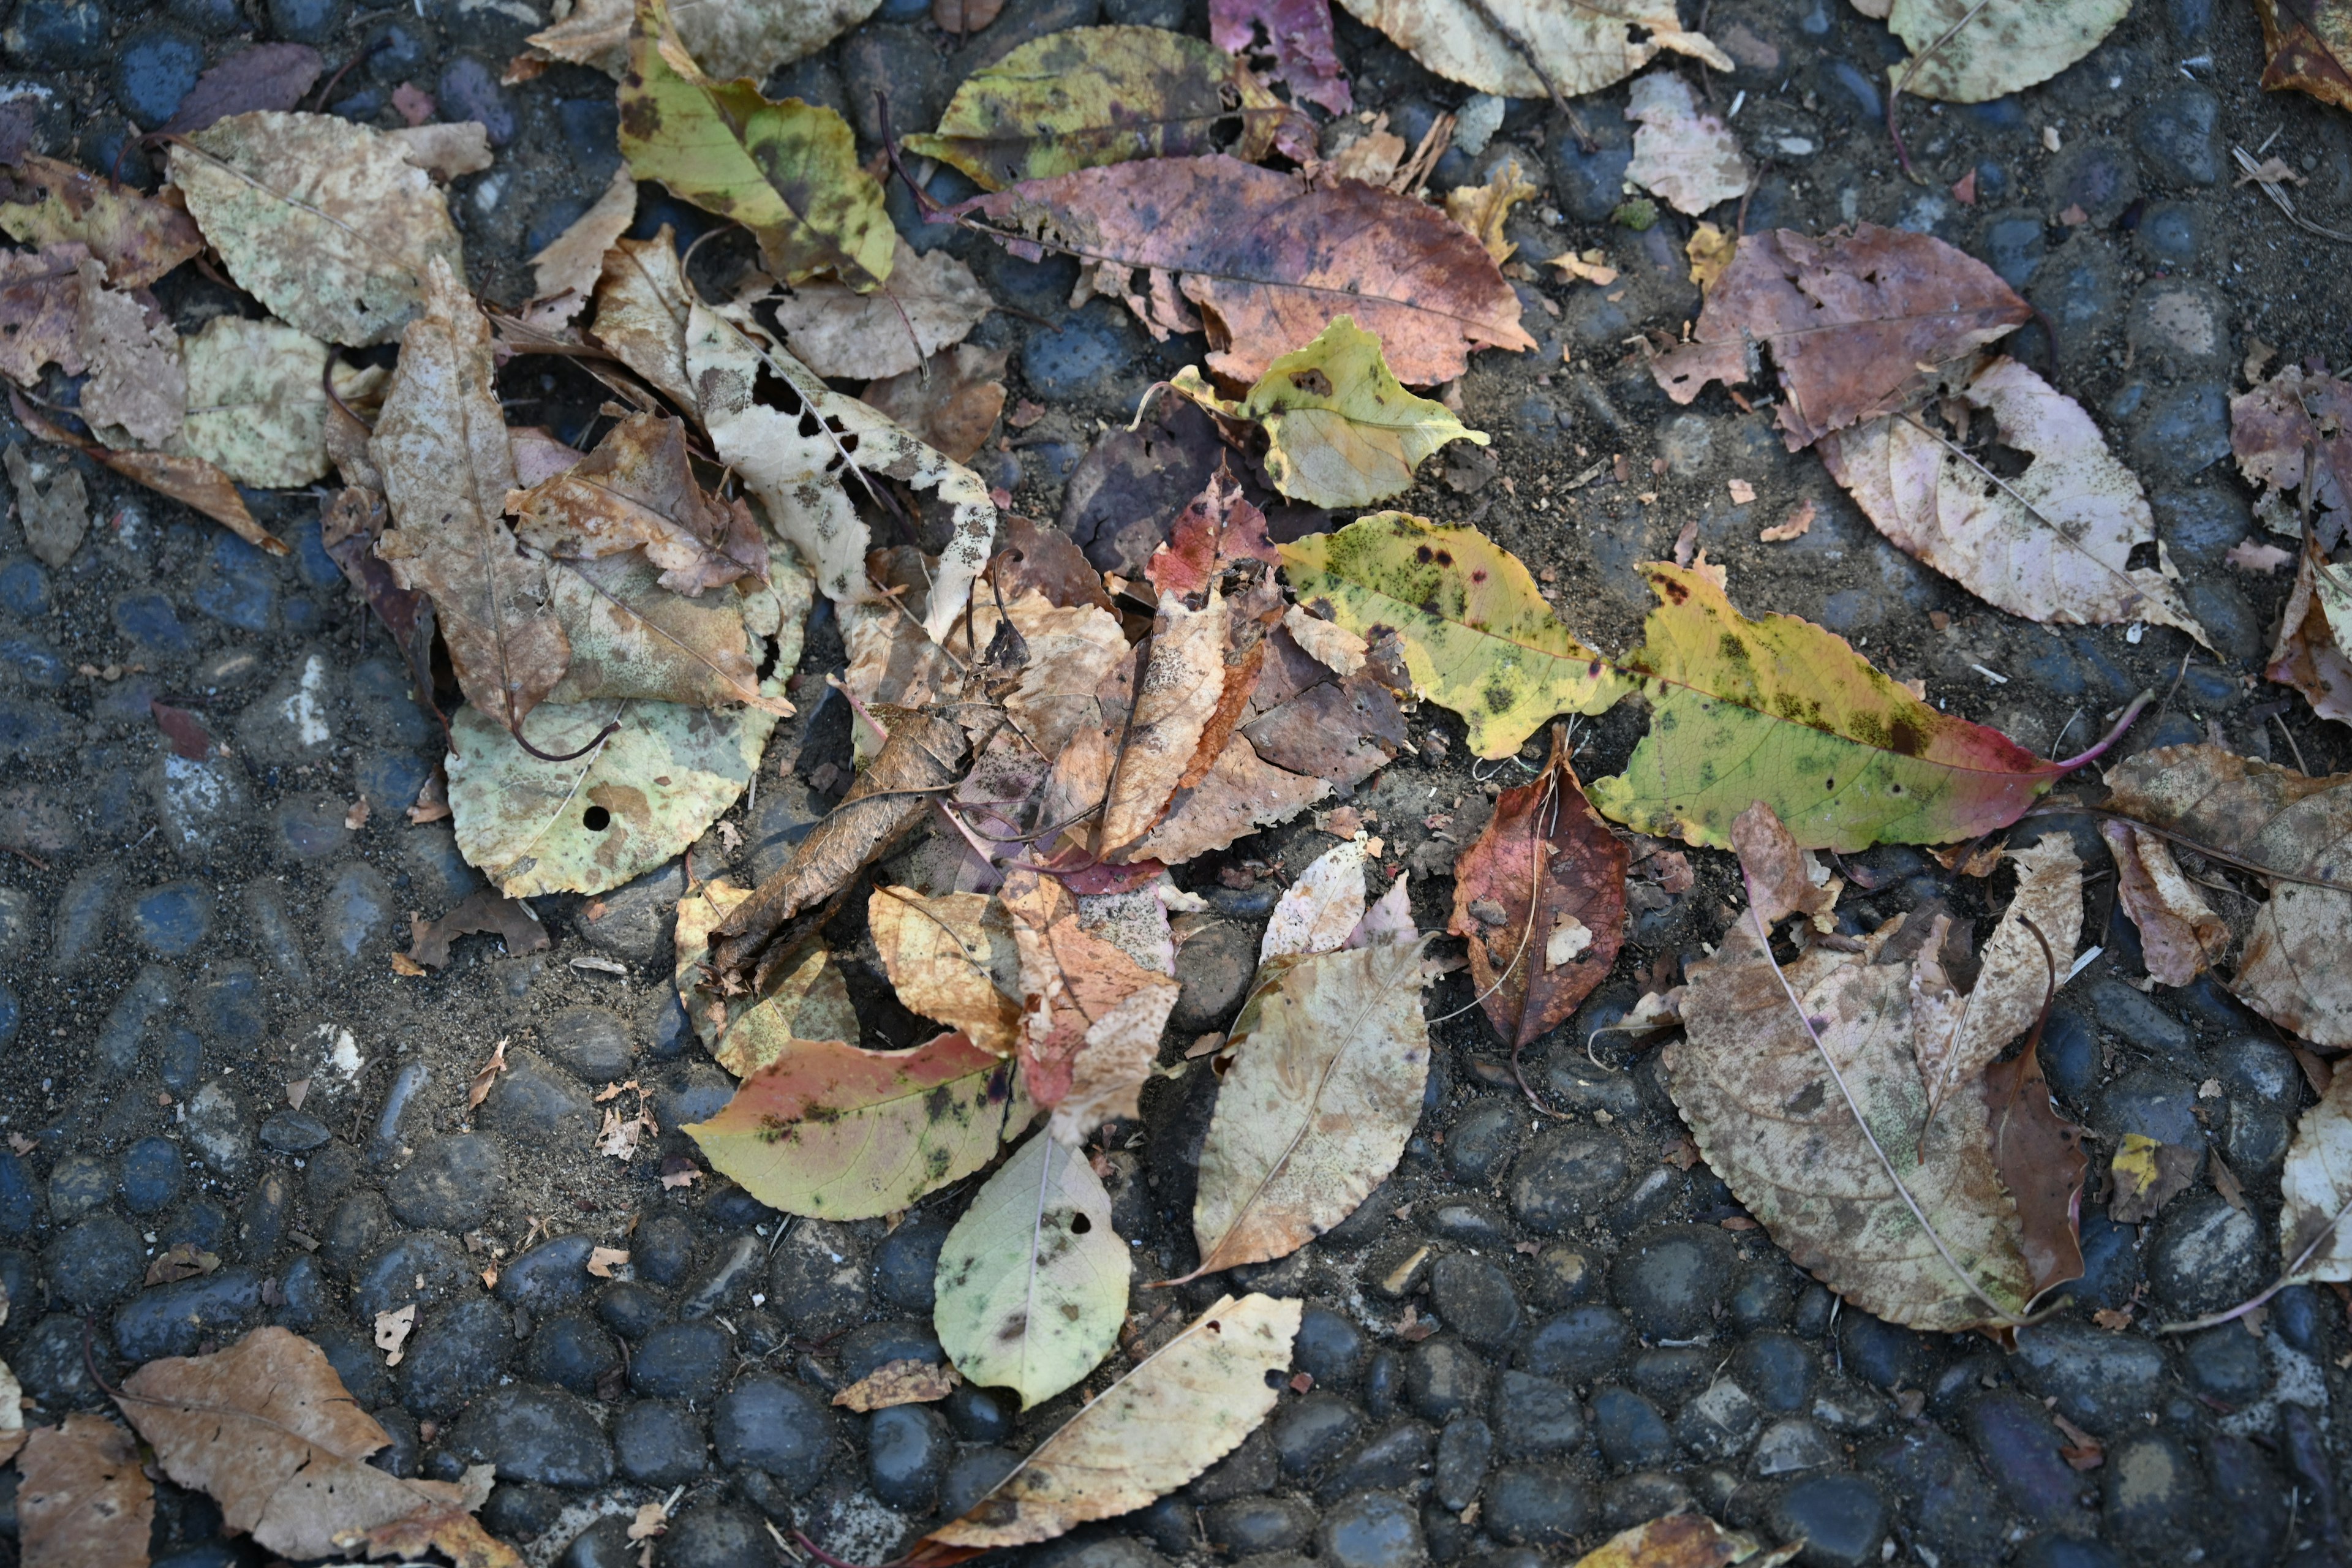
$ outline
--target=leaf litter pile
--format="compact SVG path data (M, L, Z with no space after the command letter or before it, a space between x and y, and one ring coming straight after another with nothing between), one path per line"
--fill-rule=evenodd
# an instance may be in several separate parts
M1534 191L1511 171L1433 205L1420 192L1433 153L1376 129L1326 161L1306 108L1349 110L1325 0L1216 0L1210 44L1141 26L1079 27L1033 40L968 79L934 129L892 150L959 168L981 194L929 213L1029 257L1063 251L1155 337L1203 332L1206 362L1151 389L1135 422L1202 430L1182 504L1080 541L1021 518L967 466L1004 412L1003 358L961 342L993 302L963 262L901 241L838 113L753 87L872 8L587 0L513 68L589 63L615 75L625 175L536 261L535 298L510 312L475 297L443 187L490 159L479 125L389 133L289 108L315 73L272 55L174 123L160 195L17 150L0 358L23 424L282 554L239 492L322 484L326 546L440 707L448 755L417 819L443 815L495 889L418 927L402 974L439 970L466 933L543 948L532 896L604 893L678 856L753 787L814 609L838 624L857 767L840 800L759 886L697 879L677 907L675 987L703 1047L739 1082L726 1108L687 1129L710 1166L777 1210L829 1221L889 1217L957 1183L970 1197L939 1256L935 1327L948 1364L893 1362L840 1395L855 1410L939 1399L967 1380L1035 1405L1087 1383L1076 1414L908 1561L940 1564L1134 1510L1198 1477L1272 1410L1303 1304L1252 1292L1130 1335L1135 1263L1112 1218L1104 1140L1153 1079L1214 1074L1183 1282L1285 1258L1348 1218L1403 1156L1430 1074L1432 984L1457 969L1509 1059L1559 1029L1613 968L1644 895L1692 885L1691 850L1735 858L1743 895L1708 955L1656 979L1622 1028L1660 1061L1696 1151L1789 1258L1856 1308L1914 1328L2010 1336L2082 1274L2083 1133L2054 1110L2035 1056L2053 997L2084 965L2085 868L2074 841L2026 819L2093 811L2156 982L2185 986L2206 972L2310 1047L2352 1047L2352 982L2336 958L2352 907L2352 775L2314 777L2206 743L2152 752L2088 777L2147 698L2080 755L2053 761L1934 704L1820 625L1737 606L1726 570L1685 551L1637 569L1656 601L1635 647L1605 652L1558 614L1525 564L1474 528L1385 510L1433 454L1486 445L1444 395L1477 352L1526 352L1502 217ZM2082 406L2000 346L2032 311L1991 270L1934 237L1862 225L1823 235L1699 227L1688 248L1706 306L1650 367L1672 401L1748 386L1893 543L2000 611L2042 624L2167 627L2204 645L2137 479ZM365 1463L387 1441L309 1341L265 1328L216 1352L147 1363L110 1393L135 1436L87 1414L29 1429L0 1368L26 1563L143 1562L157 1468L274 1553L519 1562L473 1520L490 1480L402 1481ZM1755 178L1736 138L1670 62L1729 63L1670 6L1620 2L1548 17L1495 0L1345 0L1432 70L1486 93L1566 100L1632 77L1633 183L1693 216L1739 198ZM2298 573L2269 675L2352 722L2352 388L2316 362L2284 367L2232 404L2233 455ZM1538 752L1457 858L1444 930L1423 930L1397 857L1343 801L1403 752L1420 704L1456 713L1481 760ZM1276 903L1243 1001L1219 1034L1170 1042L1177 951L1211 916L1172 872L1312 811L1333 840ZM1895 94L1974 103L2054 74L2115 26L2121 5L1986 8L1895 0ZM2287 1158L2279 1281L2352 1280L2352 1076L2337 1075ZM2009 890L1988 931L1948 909L1857 920L1842 857L1885 844L1928 846ZM583 364L610 395L586 450L506 419L499 371L536 354ZM628 239L639 178L741 226L758 266L712 299L664 230ZM861 917L900 1006L938 1027L912 1049L874 1049L826 932ZM1589 1563L1784 1562L1701 1518L1675 1515L1625 1532ZM7 453L36 552L68 554L86 523L79 481ZM145 288L192 260L232 279L254 308L180 337ZM2145 1218L2185 1181L2164 1148L2129 1138L2113 1164L2118 1203ZM1633 700L1649 717L1620 773L1580 778L1574 728ZM925 833L954 847L938 886L902 886L876 868ZM612 1094L598 1148L631 1159L652 1115ZM191 715L157 710L176 747L212 743ZM415 1309L377 1324L395 1361ZM1597 252L1559 265L1606 287Z

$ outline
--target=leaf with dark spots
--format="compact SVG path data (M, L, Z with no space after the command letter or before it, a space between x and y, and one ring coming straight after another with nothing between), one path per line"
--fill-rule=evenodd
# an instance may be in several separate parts
M685 1127L716 1169L772 1208L828 1220L868 1218L904 1209L931 1191L987 1165L1002 1140L1019 1132L1032 1114L1014 1086L1013 1066L956 1034L946 1034L909 1051L872 1051L838 1041L791 1041L775 1059L743 1079L728 1106L709 1120Z
M2295 89L2342 109L2352 110L2352 9L2341 0L2255 0L2255 9L2263 25L2265 64L2259 84L2267 91Z
M119 290L145 288L203 249L203 237L173 188L152 196L106 176L37 154L26 153L12 162L0 181L0 230L20 242L39 247L69 243L81 243L105 266L107 285Z
M519 900L488 889L477 890L431 923L412 914L412 942L407 957L428 969L445 968L450 961L453 942L461 935L485 933L500 937L507 955L517 956L547 950L551 939L531 910Z
M1020 257L1064 249L1089 264L1103 290L1118 295L1156 339L1206 328L1211 371L1232 381L1254 382L1277 355L1307 345L1342 309L1381 340L1395 375L1409 385L1433 385L1460 376L1474 348L1534 348L1520 324L1518 300L1478 240L1435 209L1357 181L1323 188L1220 154L1125 163L1032 181L970 199L944 215L990 233ZM1136 292L1135 270L1151 274L1147 291Z

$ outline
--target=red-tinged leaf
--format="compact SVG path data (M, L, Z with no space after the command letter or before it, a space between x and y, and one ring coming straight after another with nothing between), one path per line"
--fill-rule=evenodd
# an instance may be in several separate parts
M1168 542L1153 553L1145 573L1157 593L1192 598L1202 595L1227 564L1251 558L1275 568L1280 560L1267 535L1265 513L1248 500L1232 473L1222 466L1204 489L1175 519Z
M550 946L550 935L524 903L486 888L476 891L437 920L430 922L413 918L413 941L408 955L411 961L430 968L445 968L450 960L452 943L460 935L484 933L499 935L509 956L541 952Z
M1551 761L1537 780L1502 792L1487 826L1457 861L1451 933L1467 938L1471 973L1486 1018L1515 1053L1566 1019L1607 974L1622 943L1626 848L1589 807L1556 727Z
M1433 385L1460 376L1474 348L1533 349L1519 322L1520 302L1478 240L1434 207L1356 181L1316 188L1302 179L1213 153L1193 158L1145 160L1027 182L947 208L946 217L971 222L1025 258L1055 248L1096 265L1107 290L1119 295L1156 339L1206 328L1211 371L1229 380L1254 383L1278 355L1304 346L1326 327L1342 299L1360 327L1379 336L1397 378L1411 385ZM1134 270L1148 269L1147 293L1132 292Z
M1219 47L1251 61L1268 80L1286 88L1293 99L1315 103L1335 116L1351 111L1350 89L1338 55L1329 0L1210 0L1210 39Z
M170 743L175 755L191 762L204 762L212 755L216 743L198 717L185 710L151 700L151 713Z
M875 1217L906 1208L926 1194L987 1165L1001 1142L1027 1126L1031 1108L1019 1092L1014 1066L951 1032L907 1052L869 1051L838 1041L793 1041L778 1059L745 1079L728 1106L708 1121L686 1126L716 1170L736 1181L762 1203L795 1214L831 1220Z
M2087 1162L2080 1148L2086 1131L2064 1120L2054 1108L2038 1057L2038 1035L2015 1058L1988 1067L1978 1082L1990 1119L1994 1162L2001 1180L2015 1203L2022 1231L2021 1247L2036 1296L2057 1284L2081 1278L2085 1270L2079 1243L2080 1203Z
M1102 1121L1137 1114L1137 1096L1152 1068L1161 1033L1179 990L1174 978L1145 968L1118 945L1087 929L1075 899L1059 880L1020 869L1009 876L1000 897L1013 921L1025 1013L1015 1055L1028 1097L1055 1113L1053 1132L1066 1145L1075 1146Z

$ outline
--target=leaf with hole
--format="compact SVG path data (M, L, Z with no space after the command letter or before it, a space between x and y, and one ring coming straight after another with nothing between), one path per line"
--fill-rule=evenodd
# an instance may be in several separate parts
M1329 0L1210 0L1209 37L1217 47L1258 68L1265 81L1286 88L1294 100L1313 102L1336 117L1352 110L1351 93L1339 58Z

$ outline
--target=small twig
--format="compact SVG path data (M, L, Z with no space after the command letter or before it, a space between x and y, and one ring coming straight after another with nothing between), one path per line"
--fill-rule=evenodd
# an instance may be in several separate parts
M2277 725L2291 752L2294 757L2298 771L2306 776L2310 776L2310 770L2292 732L2284 723L2283 715L2275 711L2270 716Z
M2352 1197L2348 1197L2325 1226L2314 1236L2277 1280L2248 1300L2221 1311L2189 1321L2155 1326L2151 1331L2159 1335L2174 1335L2221 1325L2240 1319L2267 1302L2284 1289L2303 1280L2301 1272L2324 1244L2333 1238L2347 1215L2352 1214Z
M2317 224L2304 217L2297 212L2292 200L2273 183L2258 180L2254 182L2289 220L2298 227L2314 234L2341 243L2352 243L2352 236ZM2246 153L2243 148L2233 144L2231 150L2234 159L2244 173L2252 174L2260 166L2253 156Z

